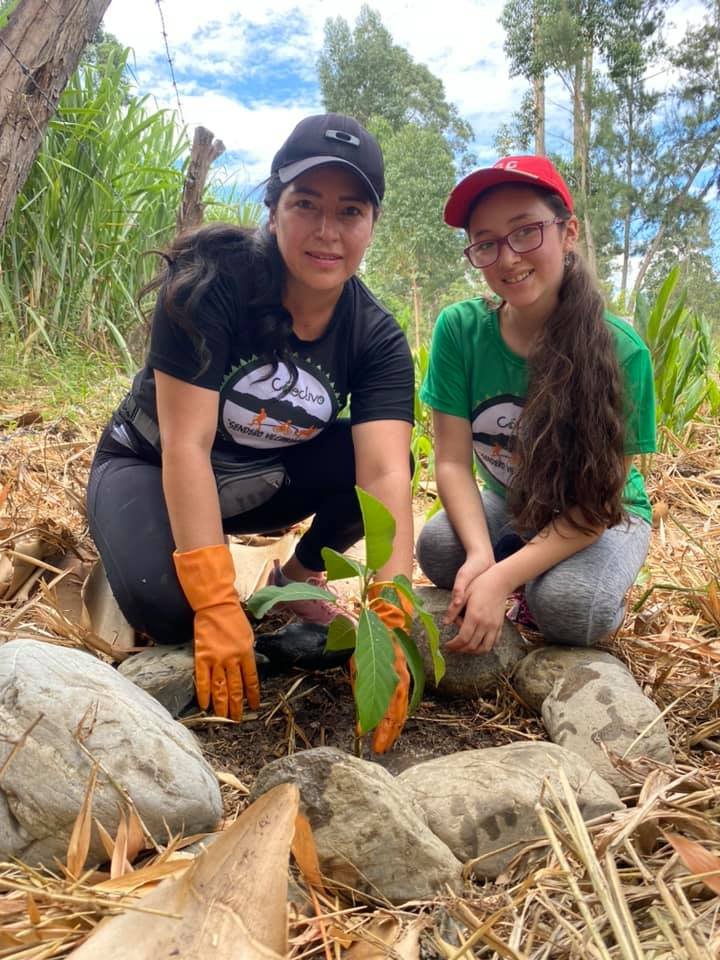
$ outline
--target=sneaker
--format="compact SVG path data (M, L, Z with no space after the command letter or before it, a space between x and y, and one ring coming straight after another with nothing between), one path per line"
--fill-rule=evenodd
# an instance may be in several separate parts
M520 588L510 596L514 603L506 615L509 620L521 627L539 633L539 629L531 613L526 600L524 589Z
M291 614L306 622L327 625L340 614L356 623L356 617L347 610L342 602L336 604L328 600L318 599L308 599L283 602L276 605L278 609ZM279 560L275 559L266 585L282 587L295 582L289 579L283 574ZM329 585L324 575L310 578L304 582L311 585L320 587L336 595L336 591Z

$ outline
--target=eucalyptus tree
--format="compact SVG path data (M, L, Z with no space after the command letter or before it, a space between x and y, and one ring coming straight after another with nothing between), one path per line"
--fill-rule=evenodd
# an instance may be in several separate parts
M465 269L462 251L465 242L459 232L448 228L442 221L443 206L455 180L453 156L446 142L435 129L408 123L393 133L377 121L374 128L382 141L386 161L387 181L386 203L367 257L367 274L373 288L402 318L404 305L412 323L414 344L417 349L428 332L428 323L450 299L472 294L470 284L464 283Z
M416 62L404 48L394 43L378 12L364 4L353 28L341 17L326 20L324 43L318 62L318 73L324 107L327 111L348 113L366 125L374 118L382 118L394 132L409 122L436 129L446 140L454 154L465 154L473 137L472 127L458 115L457 107L447 101L442 81L424 65Z
M720 173L720 6L716 0L706 0L706 18L700 26L688 28L682 40L669 54L669 62L678 77L669 92L660 130L658 147L652 162L652 191L648 205L648 239L634 284L634 294L640 289L650 264L669 239L678 241L682 236L697 237L706 226L710 215L706 200L716 192Z
M461 237L443 224L442 208L459 170L464 171L474 160L468 148L474 133L445 95L443 84L425 65L416 62L404 48L396 44L377 12L365 4L352 27L341 17L326 21L324 45L317 65L325 110L353 115L375 132L386 156L387 190L382 214L366 264L373 287L401 318L405 315L413 325L415 341L418 345L445 291L465 290Z

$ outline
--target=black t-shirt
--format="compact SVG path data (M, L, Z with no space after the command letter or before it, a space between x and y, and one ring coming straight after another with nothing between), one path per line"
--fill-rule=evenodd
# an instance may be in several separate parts
M245 307L240 283L226 274L219 276L204 299L194 326L204 339L210 362L203 372L198 350L182 327L169 317L158 301L153 320L150 347L145 367L136 375L131 392L136 404L153 419L157 420L154 373L157 369L180 380L220 392L218 427L214 448L237 456L257 458L294 444L310 440L336 419L349 400L352 425L383 419L413 422L413 364L407 340L394 319L355 276L347 281L325 333L314 341L304 341L291 334L288 344L299 376L291 391L284 393L291 373L282 361L273 372L273 358L256 355L248 340L246 324L239 322Z

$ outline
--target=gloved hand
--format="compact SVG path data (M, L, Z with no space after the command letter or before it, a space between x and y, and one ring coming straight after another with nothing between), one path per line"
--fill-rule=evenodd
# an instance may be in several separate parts
M393 636L394 660L394 668L398 678L398 682L393 692L385 715L373 732L372 748L375 753L383 753L391 748L400 735L407 718L409 699L410 676L404 652L397 640ZM398 590L399 606L380 595L383 588L394 585L387 582L376 582L369 587L370 608L382 621L391 633L397 628L409 632L412 613L412 606Z
M235 571L229 548L221 543L185 552L174 551L173 559L180 584L195 614L194 623L195 682L198 702L202 709L207 709L211 701L216 715L237 720L242 719L244 695L253 710L259 707L260 691L253 648L253 632L234 587Z

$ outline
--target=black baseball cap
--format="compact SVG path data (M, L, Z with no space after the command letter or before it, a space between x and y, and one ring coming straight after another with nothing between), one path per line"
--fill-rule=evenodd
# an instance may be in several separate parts
M311 116L300 121L274 157L271 166L271 174L277 174L282 183L287 184L309 169L326 164L342 164L350 167L368 187L373 201L379 206L383 198L385 189L383 156L377 141L356 119L345 115L330 113Z

